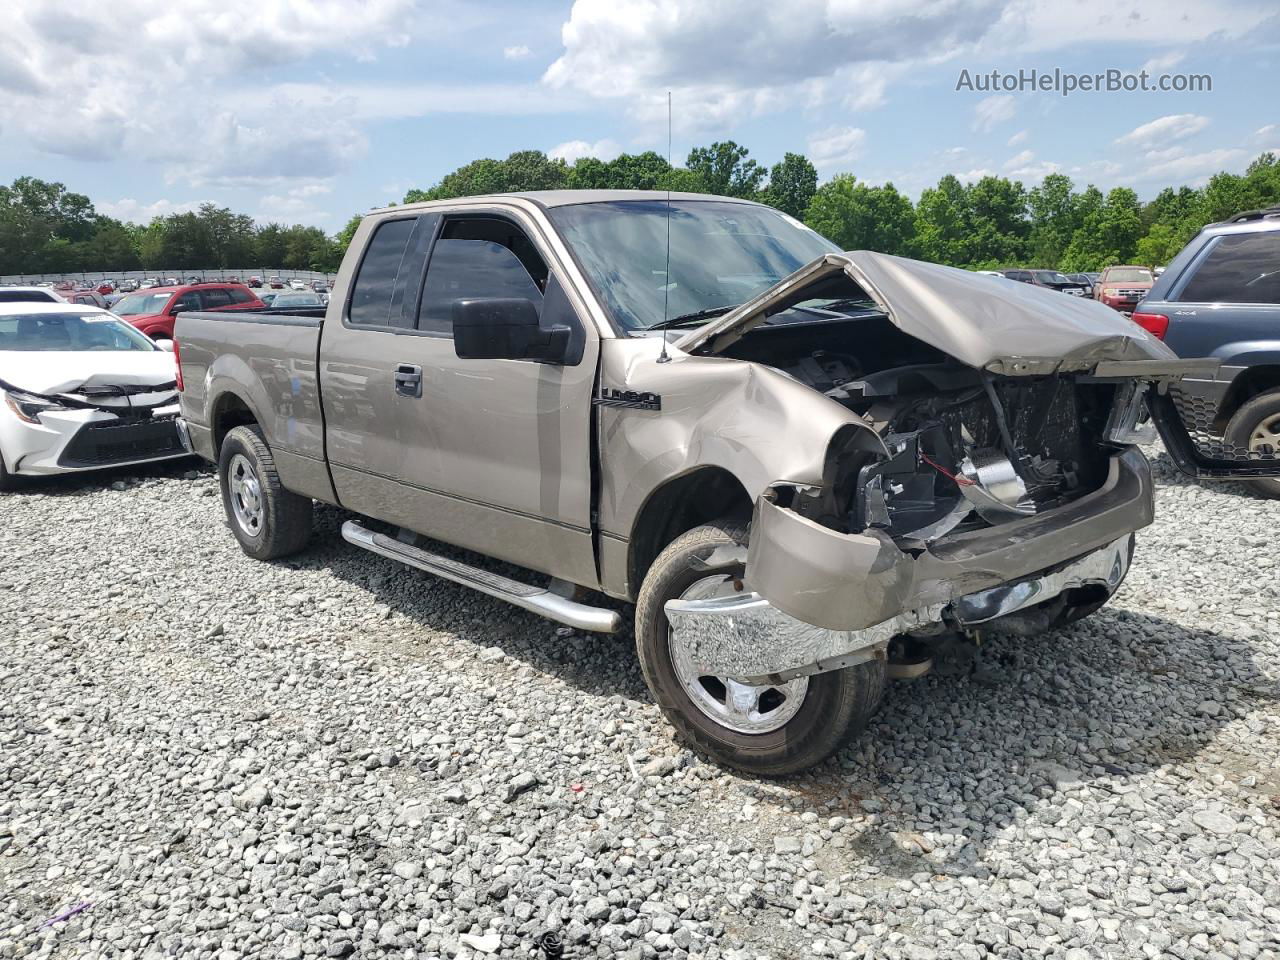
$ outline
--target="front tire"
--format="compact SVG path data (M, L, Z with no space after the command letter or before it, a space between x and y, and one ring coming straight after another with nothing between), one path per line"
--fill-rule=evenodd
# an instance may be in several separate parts
M311 536L313 504L311 500L288 491L280 482L271 452L257 425L235 427L227 433L220 449L218 471L224 509L231 530L246 554L260 560L270 560L298 552L306 546Z
M731 590L743 571L742 562L726 559L714 566L717 548L726 548L721 555L747 544L747 530L732 521L719 521L693 529L672 542L655 560L641 587L636 610L636 643L643 674L661 710L684 739L722 764L750 773L767 776L782 776L812 767L832 754L845 740L862 729L881 702L886 680L886 661L879 659L778 685L755 687L718 677L695 675L665 615L665 603L674 598L715 595L721 590Z
M1269 452L1280 458L1280 390L1272 390L1255 397L1240 407L1229 422L1224 437L1225 442L1239 449L1246 449L1256 452ZM1247 479L1242 481L1252 491L1266 498L1280 499L1280 479ZM1280 459L1274 464L1280 468Z

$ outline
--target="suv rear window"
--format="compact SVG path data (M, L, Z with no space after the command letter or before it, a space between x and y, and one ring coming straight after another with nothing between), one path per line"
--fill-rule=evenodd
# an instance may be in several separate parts
M1280 232L1265 232L1223 236L1218 240L1179 295L1179 301L1203 303L1218 302L1241 303L1280 303Z

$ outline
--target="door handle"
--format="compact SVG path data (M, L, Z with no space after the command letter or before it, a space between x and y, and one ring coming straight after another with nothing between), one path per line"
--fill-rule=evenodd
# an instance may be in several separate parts
M422 394L422 369L420 365L400 364L396 367L394 376L395 390L398 395L413 398L420 398Z

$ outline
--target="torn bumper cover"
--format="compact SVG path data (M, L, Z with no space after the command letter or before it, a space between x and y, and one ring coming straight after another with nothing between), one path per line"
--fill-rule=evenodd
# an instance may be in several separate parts
M900 550L889 537L876 533L849 535L825 528L764 499L758 500L745 576L751 592L704 601L671 600L664 607L672 627L705 673L754 683L773 682L844 667L880 655L891 637L944 624L977 625L1050 600L1068 590L1096 585L1114 589L1127 572L1133 533L1153 519L1151 471L1140 451L1131 447L1112 457L1107 480L1100 489L1060 508L993 527L940 538L913 556Z

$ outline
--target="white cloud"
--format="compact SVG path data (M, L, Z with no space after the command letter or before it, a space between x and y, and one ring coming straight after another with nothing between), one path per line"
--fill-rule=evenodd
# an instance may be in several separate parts
M861 154L866 137L865 129L851 127L833 127L815 133L808 138L808 157L819 170L845 165L851 162Z
M503 55L505 59L512 60L516 60L528 58L531 54L530 48L526 45L517 45L507 46L503 48Z
M1007 146L1014 147L1026 141L1028 137L1028 131L1024 129L1012 135L1007 142Z
M1215 173L1242 167L1249 157L1249 152L1239 148L1225 148L1196 153L1185 153L1169 151L1161 151L1153 158L1154 162L1144 163L1138 173L1131 178L1139 182L1146 181L1177 185L1186 183L1194 185L1204 182Z
M1276 134L1277 128L1277 124L1268 124L1261 127L1253 133L1253 140L1260 142L1268 140Z
M1117 138L1114 142L1121 145L1135 145L1140 146L1183 139L1201 131L1210 123L1208 117L1188 113L1164 116L1148 122Z
M960 172L955 174L958 180L965 183L972 183L980 180L986 177L996 175L995 171L987 168L976 168L964 172Z
M318 56L370 59L381 49L407 44L406 23L418 28L434 17L414 14L415 0L367 0L356 17L344 0L171 0L159 8L147 0L115 0L110 4L87 5L76 0L11 0L5 10L6 56L0 76L0 124L7 138L20 138L43 152L93 161L113 160L126 154L131 164L161 163L167 178L191 183L258 182L331 175L361 153L366 141L341 112L324 116L271 113L271 104L246 92L259 90L264 73ZM240 110L233 104L241 89L251 105Z
M333 185L328 182L317 181L299 185L283 192L264 195L259 202L259 209L253 218L259 222L313 222L328 219L332 214L317 205L316 201L332 193Z
M1009 94L996 94L982 99L974 106L974 114L973 129L979 132L990 132L994 127L1011 119L1016 112L1015 99Z
M1140 69L1151 74L1157 74L1168 71L1182 62L1185 58L1185 53L1178 51L1170 51L1148 59Z
M567 163L571 165L581 158L590 157L602 160L611 160L618 156L622 151L621 145L611 139L606 138L593 142L582 140L574 140L561 143L547 151L547 155L554 159L562 159Z
M173 213L188 212L197 209L199 204L193 201L173 202L167 199L160 199L150 203L143 203L131 197L113 201L95 201L95 208L98 213L127 222L147 224L156 216L166 216Z
M1035 154L1030 150L1023 150L1009 159L1005 164L1005 169L1011 169L1023 167L1030 163L1034 158Z

